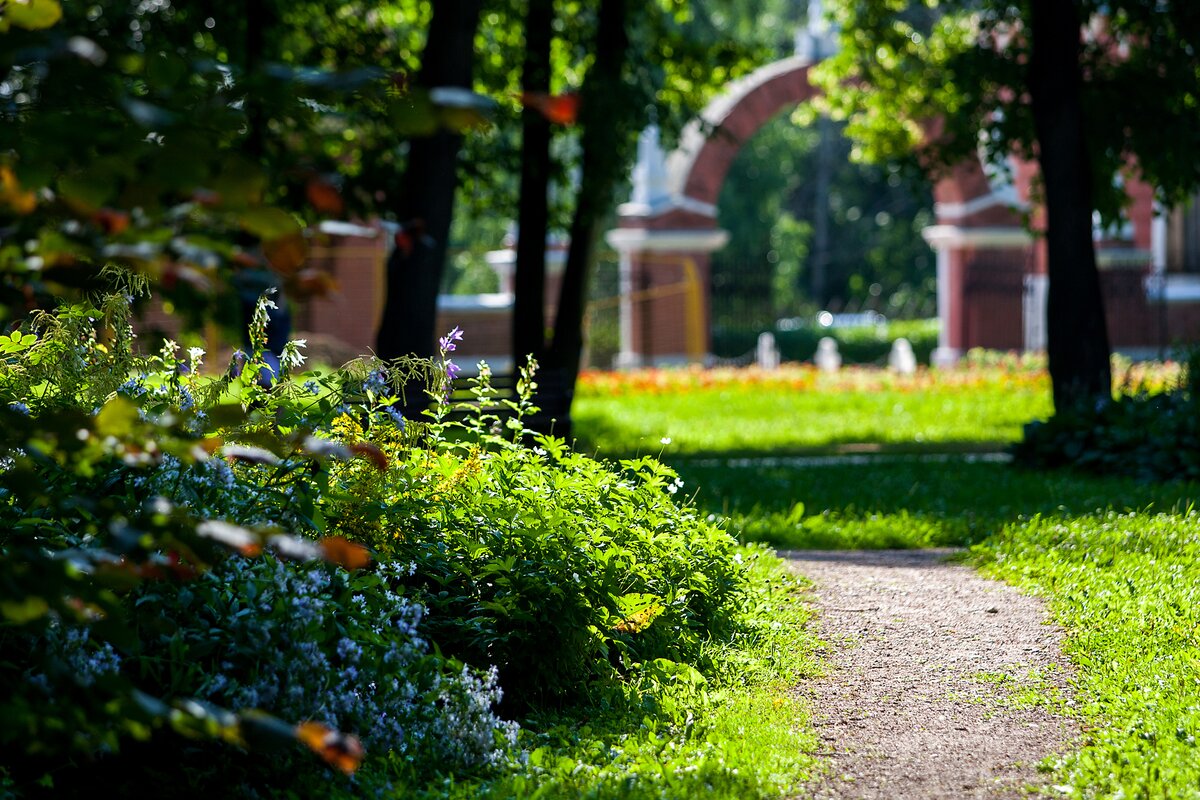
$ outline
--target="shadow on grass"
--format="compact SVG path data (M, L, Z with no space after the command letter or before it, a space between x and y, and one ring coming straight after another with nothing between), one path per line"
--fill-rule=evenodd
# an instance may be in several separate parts
M926 548L928 549L846 550L779 550L777 554L782 558L800 560L807 562L830 563L877 568L927 568L933 566L952 566L963 563L965 550L958 548Z
M870 458L815 460L811 463L793 459L671 459L701 509L724 518L729 532L744 541L760 541L782 549L875 549L971 545L1001 530L1007 525L1036 515L1067 520L1106 511L1178 510L1186 508L1200 493L1197 484L1149 484L1123 478L1100 478L1068 472L1034 472L989 459L952 456L927 452L920 455L887 455Z

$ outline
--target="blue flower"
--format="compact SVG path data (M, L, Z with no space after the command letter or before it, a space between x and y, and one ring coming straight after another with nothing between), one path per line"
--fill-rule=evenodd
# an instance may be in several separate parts
M387 406L383 409L392 419L400 430L404 432L406 423L403 415L399 410L392 406Z

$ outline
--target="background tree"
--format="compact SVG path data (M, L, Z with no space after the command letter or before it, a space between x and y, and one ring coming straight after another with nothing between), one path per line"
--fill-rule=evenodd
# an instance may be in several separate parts
M322 218L369 214L394 196L399 165L394 131L450 123L429 99L404 84L423 21L419 3L348 5L327 0L293 3L259 0L253 5L210 0L182 5L109 1L86 5L40 3L60 10L60 23L34 30L12 29L0 36L0 260L5 313L15 317L93 283L100 267L115 261L154 278L159 292L197 320L219 318L241 325L227 297L233 275L259 269L294 295L326 288L319 273L303 269L308 246L303 227Z
M384 360L405 355L432 356L437 294L440 288L447 253L458 181L458 161L463 135L456 127L433 125L411 140L395 216L403 226L387 265L387 295L377 341L377 354ZM479 105L471 93L474 85L475 40L482 0L447 0L435 3L416 81L417 88L430 100L444 99L468 113Z
M845 120L865 159L912 159L918 150L924 166L934 171L982 154L986 162L999 164L1010 153L1040 160L1049 262L1048 347L1056 409L1110 393L1109 351L1091 233L1092 209L1112 221L1126 202L1117 177L1136 173L1156 187L1161 201L1170 204L1183 199L1200 179L1196 156L1200 133L1196 49L1200 42L1200 9L1189 3L1146 0L948 1L929 0L915 8L888 0L870 0L834 6L841 51L818 72L832 111ZM937 135L927 141L926 132L936 122Z
M809 314L824 308L874 308L894 317L932 303L934 296L932 257L920 231L932 223L932 197L928 179L918 171L856 162L851 159L852 142L841 134L842 124L831 125L831 140L823 152L819 145L820 131L805 114L781 115L767 124L742 148L730 169L718 203L718 223L731 234L730 244L713 255L713 279L721 286L719 307L730 308L732 318L725 323L763 329L779 318ZM822 204L827 211L829 231L826 259L825 291L814 295L811 278L816 210ZM817 160L828 157L830 178L826 193L817 193ZM731 307L740 299L741 310Z

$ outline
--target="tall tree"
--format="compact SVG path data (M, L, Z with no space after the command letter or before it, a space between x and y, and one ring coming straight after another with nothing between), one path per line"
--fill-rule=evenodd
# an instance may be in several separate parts
M1056 410L1091 397L1108 397L1111 390L1110 350L1092 233L1092 180L1082 101L1081 29L1084 22L1078 3L1071 0L1045 0L1032 3L1030 21L1031 50L1028 75L1039 163L1044 187L1049 278L1047 312L1048 354Z
M518 216L518 235L515 263L513 321L513 354L519 358L529 354L541 359L545 344L546 327L545 314L545 251L550 222L548 193L551 180L551 120L537 108L537 99L550 100L551 80L551 51L553 38L554 0L529 0L525 18L525 54L522 73L522 90L526 103L522 118L522 145Z
M432 355L437 296L441 284L458 181L458 158L462 143L462 132L439 124L434 131L411 139L396 216L404 228L388 261L386 300L377 340L377 354L385 359L411 354L428 357ZM434 4L416 87L426 93L455 89L468 94L472 88L475 54L475 37L482 5L481 0L441 0Z
M943 168L980 154L996 165L1011 153L1039 160L1047 218L1050 295L1047 328L1056 409L1109 394L1108 341L1091 236L1091 212L1096 208L1107 221L1117 218L1125 201L1119 176L1140 173L1168 205L1185 197L1200 181L1197 155L1200 151L1200 7L1182 0L928 0L923 7L881 0L839 3L834 10L842 50L818 71L832 111L847 120L865 158L877 160L912 158L918 148L927 167ZM924 141L932 120L940 120L941 134L932 141Z
M570 243L558 301L553 339L547 354L541 401L545 414L558 420L556 432L568 437L570 432L569 411L579 370L583 341L583 322L587 287L602 227L611 212L615 190L627 170L633 141L630 132L640 129L639 120L643 113L623 84L630 41L628 29L630 0L600 0L595 39L595 62L589 70L581 93L580 182L570 229Z

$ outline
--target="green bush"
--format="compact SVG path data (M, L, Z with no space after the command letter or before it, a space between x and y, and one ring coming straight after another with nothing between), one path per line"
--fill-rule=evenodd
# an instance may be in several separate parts
M674 499L682 483L673 471L650 458L607 465L584 458L553 437L534 437L522 428L534 376L524 373L517 402L492 399L485 368L474 389L475 402L450 407L452 333L437 364L358 362L334 373L296 375L302 342L288 345L273 376L263 362L265 299L251 328L252 348L217 376L204 376L197 348L181 357L170 342L154 357L133 352L125 302L113 299L100 306L67 306L0 340L0 562L1 742L25 757L0 775L24 792L50 779L61 794L103 783L128 788L151 778L186 783L198 793L308 784L326 793L353 789L345 780L298 757L299 742L345 773L355 770L367 744L366 774L355 780L382 790L492 772L515 756L514 728L492 709L506 687L506 713L540 704L591 701L662 710L681 686L702 686L711 641L732 634L750 580L730 537ZM405 420L390 389L419 374L429 381L432 406L426 421Z
M433 650L416 626L425 609L402 591L412 566L370 565L365 548L320 534L311 512L331 458L376 454L365 444L334 453L306 427L338 412L333 403L362 380L353 372L326 377L323 395L288 375L299 362L297 343L288 347L273 385L261 382L263 302L252 336L255 347L217 378L201 377L199 350L180 363L171 344L148 359L132 353L127 302L118 298L97 307L81 304L42 316L0 341L0 581L1 743L21 755L4 772L21 792L51 786L64 795L163 773L207 791L302 780L332 788L336 777L295 758L303 744L342 772L354 772L362 758L360 739L340 733L336 726L352 727L381 756L392 755L396 775L426 780L436 773L492 768L509 755L515 732L490 709L500 695L493 673L477 673ZM206 741L231 743L253 753L275 751L270 759L217 754ZM212 770L213 757L239 767Z
M432 611L424 628L443 651L467 662L497 665L511 706L583 699L597 682L625 675L656 659L693 663L700 657L704 640L727 632L747 579L732 557L734 541L691 508L678 506L674 499L682 484L675 472L651 458L624 461L614 468L571 451L560 438L524 434L519 418L510 420L509 439L491 432L500 427L498 418L466 407L466 423L409 424L403 433L381 417L367 429L345 416L333 428L347 444L369 435L389 463L386 473L376 473L361 461L335 465L321 511L331 530L367 544L386 557L416 564L417 597ZM477 393L487 395L486 370Z
M1035 421L1026 426L1023 440L1014 449L1017 463L1040 468L1070 467L1099 474L1131 476L1143 480L1200 480L1200 351L1191 353L1179 384L1165 391L1159 391L1158 387L1128 386L1113 399L1107 398L1058 411L1046 421Z

